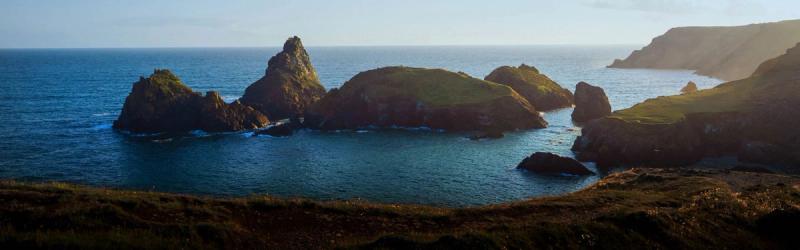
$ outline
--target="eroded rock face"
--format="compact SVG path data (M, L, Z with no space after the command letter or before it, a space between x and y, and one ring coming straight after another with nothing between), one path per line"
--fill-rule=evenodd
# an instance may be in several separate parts
M518 67L504 66L497 68L484 78L485 80L509 86L525 98L538 110L543 111L547 111L560 108L571 107L573 104L573 94L568 90L563 88L544 74L542 74L534 67L523 64Z
M505 131L519 129L544 128L547 124L529 102L514 91L510 87L439 69L429 69L402 67L387 67L359 73L343 85L341 89L331 91L322 99L310 108L305 120L305 125L324 130L352 129L368 127L425 127L455 131Z
M147 78L142 77L138 82L134 83L133 88L126 100L119 118L113 124L114 128L138 132L177 132L195 130L202 130L211 132L232 131L257 128L266 125L269 121L263 114L249 107L236 102L228 105L222 100L217 92L208 92L205 96L194 92L181 82L179 78L167 70L156 70L153 74Z
M572 120L579 122L585 122L606 116L611 114L611 107L607 96L602 88L594 86L584 82L579 82L576 87L575 98L575 108L572 114Z
M256 109L265 114L272 120L277 120L301 116L310 105L320 99L325 93L325 89L320 83L316 72L312 65L309 57L299 37L292 37L287 40L282 51L269 60L265 76L249 86L242 97L241 102Z
M517 168L526 170L545 175L593 175L594 173L586 168L583 164L574 159L560 156L555 154L543 152L536 152L522 161L517 167Z
M800 49L794 47L781 57L765 62L753 76L742 80L722 84L714 88L700 91L694 95L689 95L655 98L625 110L617 111L611 116L593 121L586 125L573 146L579 159L585 161L597 161L599 166L610 166L640 164L655 166L681 166L690 164L704 157L723 156L737 156L740 161L758 163L794 166L800 166L800 130L795 129L800 126L800 97L800 63ZM680 113L680 118L664 119Z

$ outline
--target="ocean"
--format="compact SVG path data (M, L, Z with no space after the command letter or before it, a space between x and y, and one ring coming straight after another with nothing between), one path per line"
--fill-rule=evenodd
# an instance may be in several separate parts
M419 129L330 132L304 130L290 137L253 136L249 131L211 134L197 131L185 136L157 138L115 131L111 127L135 81L152 73L154 68L169 68L197 92L216 90L229 102L241 96L248 85L263 76L267 60L281 48L264 48L66 49L18 49L0 50L0 178L27 181L62 181L96 186L220 196L272 195L282 197L303 197L321 200L356 199L386 203L406 203L461 207L491 204L576 191L597 181L601 177L546 177L514 169L522 159L539 150L573 157L570 147L581 129L570 121L571 108L548 112L543 115L551 126L544 129L509 132L503 139L471 141L461 134ZM340 86L359 71L394 65L440 68L465 72L480 79L497 67L525 63L532 66L572 91L578 81L585 81L604 88L614 110L629 107L648 98L676 94L691 79L702 89L715 86L722 81L680 70L606 69L606 65L641 46L483 46L309 47L308 52L323 84L329 89Z

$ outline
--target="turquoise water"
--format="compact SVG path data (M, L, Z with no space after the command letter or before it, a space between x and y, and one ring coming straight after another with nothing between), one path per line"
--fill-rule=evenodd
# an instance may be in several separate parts
M269 194L284 197L306 197L318 199L361 199L380 202L467 206L495 203L574 191L594 182L600 177L545 177L514 169L516 164L535 151L548 151L571 156L570 146L581 129L570 122L571 108L543 114L551 126L545 129L512 132L502 139L471 141L458 134L419 130L362 131L331 133L304 131L288 138L252 137L250 132L214 134L198 132L185 136L157 139L117 132L111 128L134 81L158 68L170 68L196 91L218 90L228 102L239 98L248 84L263 76L268 57L278 52L279 48L188 48L184 49L72 49L0 50L0 178L39 181L65 181L101 186L211 195ZM337 87L358 72L383 66L396 65L445 68L481 78L498 66L525 63L534 66L570 90L579 80L604 87L614 109L625 108L651 97L675 94L689 80L696 81L701 89L719 84L718 80L695 75L688 71L628 70L603 68L614 59L623 57L640 46L554 46L484 47L331 47L309 48L312 60L326 88Z

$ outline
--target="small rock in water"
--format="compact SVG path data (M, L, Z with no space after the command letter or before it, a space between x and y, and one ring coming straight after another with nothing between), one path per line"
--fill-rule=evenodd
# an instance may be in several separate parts
M541 152L537 152L532 155L524 159L516 168L524 169L541 174L550 175L594 175L594 173L586 168L583 164L574 159L557 155L552 153Z
M476 132L471 135L468 137L470 140L491 139L496 139L503 138L504 136L503 132L499 131L479 131L481 132Z

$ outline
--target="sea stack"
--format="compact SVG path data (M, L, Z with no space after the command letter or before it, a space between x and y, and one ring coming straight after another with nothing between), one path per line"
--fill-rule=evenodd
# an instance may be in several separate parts
M485 80L509 86L525 98L539 111L547 111L560 108L571 107L573 104L573 94L568 90L563 88L557 83L545 75L541 73L534 67L523 64L518 67L506 66L500 67L492 71L489 75L485 77Z
M698 91L698 88L695 82L691 81L690 81L679 91L683 94L687 94L692 93Z
M320 83L316 72L311 63L310 59L299 38L295 36L286 41L281 52L269 59L265 76L248 86L240 101L246 105L250 106L263 113L273 120L278 120L301 116L310 105L320 99L325 93L325 89Z
M546 127L547 124L531 104L511 88L507 86L440 69L431 69L404 67L387 67L361 72L348 81L339 89L333 90L310 108L305 120L305 125L322 130L354 129L368 127L424 127L454 131L486 131L494 133L511 130Z
M572 120L578 122L585 122L606 116L611 114L611 107L607 96L602 88L591 85L585 82L579 82L576 87L575 96L575 108L572 114Z
M202 130L211 132L234 131L258 128L268 124L268 119L261 113L249 107L236 102L228 104L223 101L217 92L209 91L205 96L194 92L176 76L168 70L157 70L147 78L141 77L139 81L134 84L131 92L126 99L121 114L113 124L113 128L137 132L177 132L195 130Z

